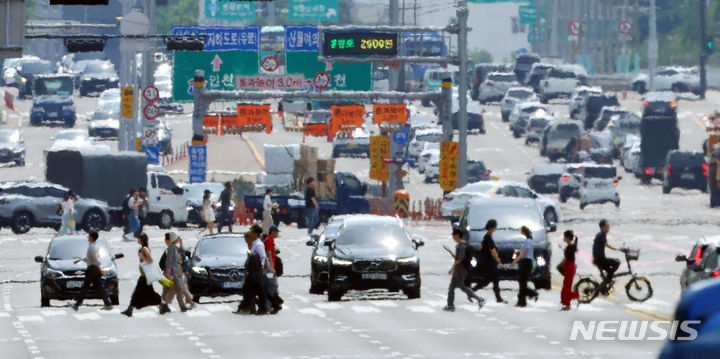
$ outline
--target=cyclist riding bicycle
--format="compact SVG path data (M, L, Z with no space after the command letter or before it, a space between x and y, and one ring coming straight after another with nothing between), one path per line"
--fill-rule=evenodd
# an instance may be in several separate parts
M607 234L610 229L609 223L606 219L602 219L599 223L600 231L595 237L593 245L593 263L598 267L603 278L603 283L607 283L610 285L602 291L606 293L608 289L612 287L612 279L614 274L620 266L620 262L618 259L606 257L605 252L606 247L612 250L621 251L607 243Z

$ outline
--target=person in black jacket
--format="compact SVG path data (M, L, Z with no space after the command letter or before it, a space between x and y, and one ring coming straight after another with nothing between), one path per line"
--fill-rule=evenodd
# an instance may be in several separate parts
M250 253L245 264L245 276L243 286L243 298L239 305L235 314L250 314L263 313L267 312L266 303L267 301L265 293L262 287L262 283L264 272L262 260L256 253ZM244 237L249 249L251 249L252 245L256 238L251 232L247 232Z

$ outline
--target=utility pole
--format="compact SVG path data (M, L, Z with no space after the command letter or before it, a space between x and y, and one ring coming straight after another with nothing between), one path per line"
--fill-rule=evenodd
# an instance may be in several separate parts
M707 78L706 66L708 53L707 52L707 43L708 39L707 35L706 14L706 10L707 4L706 0L699 0L700 32L701 45L700 58L700 98L705 100L705 94L707 87Z
M649 83L649 91L653 91L655 89L654 78L658 55L657 25L656 24L656 0L650 0L650 8L649 29L648 52L648 65L649 77L648 75Z
M461 0L457 12L457 18L459 29L457 37L458 49L458 56L460 60L458 86L458 102L459 106L458 113L458 129L459 133L457 173L457 188L463 187L467 182L467 103L468 81L467 76L468 68L467 45L467 22L469 13L466 0Z
M387 182L387 188L386 195L392 197L393 193L398 190L403 188L402 178L396 177L395 173L402 168L402 164L390 163L388 166L390 175ZM389 71L389 87L391 91L399 91L403 88L400 82L400 69L405 65L401 63L394 66L391 65ZM390 26L396 26L400 24L399 13L399 0L390 0L389 6ZM391 139L390 144L390 157L395 158L397 153L403 151L401 147ZM392 137L392 133L386 133L388 136ZM399 33L398 38L402 37Z

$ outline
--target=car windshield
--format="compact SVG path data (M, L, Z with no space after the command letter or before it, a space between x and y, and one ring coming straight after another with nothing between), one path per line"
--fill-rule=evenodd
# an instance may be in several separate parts
M98 120L115 119L119 119L119 114L116 112L111 112L99 111L94 113L92 120Z
M519 230L521 226L525 225L532 230L537 230L543 228L543 224L538 211L534 206L528 206L520 204L513 206L504 206L489 208L482 206L472 206L468 207L467 218L467 222L471 230L484 230L486 223L491 219L495 219L498 224L498 229L508 229Z
M411 248L411 244L404 229L395 223L377 223L372 222L368 223L359 223L351 225L341 232L337 240L337 245L344 246L360 246L368 248L379 247L385 247L389 249L394 249Z
M674 165L681 166L691 166L695 165L696 166L705 163L705 159L701 153L679 152L671 153L671 157L669 163Z
M111 89L105 91L100 95L100 99L107 101L117 99L119 102L120 98L120 93L119 89Z
M580 133L580 129L578 125L574 124L565 124L561 125L558 125L554 130L550 131L548 135L549 139L553 140L558 139L569 139L578 136Z
M209 238L201 240L198 245L196 254L199 256L211 256L224 257L228 256L245 258L247 256L248 248L247 244L242 236L231 236L229 237L223 237Z
M89 243L86 238L79 238L75 239L70 239L52 240L49 251L49 260L67 260L80 258L84 258L86 255ZM100 238L95 242L99 249L100 259L102 263L110 259L106 241L102 238Z
M26 74L47 74L52 73L52 68L50 62L46 61L31 61L27 62L24 62L21 64L22 72Z
M4 143L17 142L19 141L19 132L14 130L0 130L0 143Z
M523 109L522 111L529 114L533 113L539 110L543 110L543 111L547 110L543 107L539 106L533 106L524 108Z
M515 81L515 76L510 74L497 74L493 75L489 75L487 79L491 81L506 82L511 82Z
M529 126L535 128L544 128L549 125L551 121L545 118L534 118L530 120Z
M55 139L58 140L78 141L82 141L88 139L88 137L87 133L79 131L72 131L64 132L60 131L56 136Z
M73 83L73 79L70 77L60 77L56 78L45 78L37 79L35 83L35 95L49 95L68 96L72 94L74 90Z
M529 56L528 56L517 57L516 62L518 64L532 64L538 61L537 60L535 57Z
M87 73L113 73L113 66L108 62L90 62L85 67L84 72Z
M574 78L576 77L575 73L574 73L570 71L566 71L557 69L550 70L549 77L565 79Z
M532 91L524 90L510 90L508 94L508 98L509 97L520 99L525 99L530 97L534 94L533 93Z
M482 181L480 182L472 183L465 186L457 190L457 192L461 192L465 193L469 192L474 193L486 192L492 190L496 185L495 183L486 181Z

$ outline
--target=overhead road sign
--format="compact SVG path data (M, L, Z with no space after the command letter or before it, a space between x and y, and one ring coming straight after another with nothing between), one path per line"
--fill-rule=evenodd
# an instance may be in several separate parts
M338 22L338 0L289 0L289 20L296 22Z
M323 32L323 54L326 56L346 56L350 55L371 56L397 56L398 52L397 44L398 42L398 33L346 31L348 32Z
M521 5L518 9L519 18L521 24L528 24L537 22L537 14L535 5Z
M189 26L177 26L172 28L172 34L180 36L187 35L205 35L205 41L204 50L248 50L259 51L260 37L260 26L234 27L211 27Z
M285 49L287 52L294 51L318 51L319 32L316 26L289 26L285 26Z
M256 9L253 1L221 0L200 0L203 5L202 10L204 13L206 19L233 21L254 21L256 14Z
M317 52L295 51L286 53L286 69L287 73L296 74L302 74L307 79L315 79L317 75L324 72L328 74L330 80L323 89L313 86L313 90L341 90L368 91L372 90L372 64L368 63L336 63L332 65L332 69L327 69L326 64L318 61L318 56ZM323 84L326 82L318 81L318 84ZM325 79L324 75L319 76Z
M258 75L258 52L254 51L176 51L174 55L173 78L173 98L177 101L191 101L192 97L195 70L200 69L206 72L206 83L205 87L209 90L235 90L235 75Z
M235 76L235 85L236 89L249 90L302 90L306 85L305 77L301 74L276 75L266 74L258 74L260 75Z

